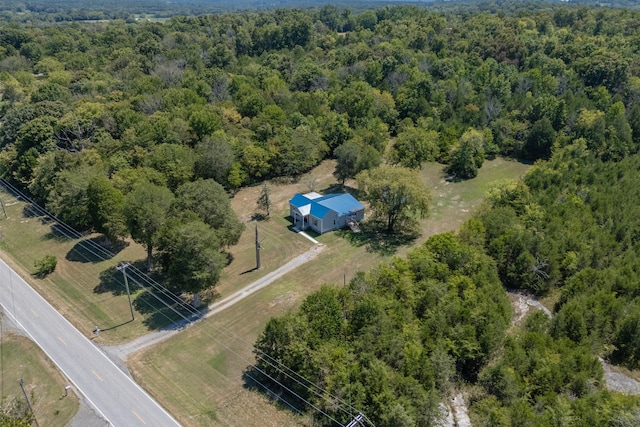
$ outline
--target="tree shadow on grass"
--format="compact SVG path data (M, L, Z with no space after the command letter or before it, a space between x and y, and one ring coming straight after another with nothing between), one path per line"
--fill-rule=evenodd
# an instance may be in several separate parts
M114 268L110 268L101 272L99 276L100 280L99 284L93 289L93 292L99 294L106 293L108 292L116 296L126 294L126 288L124 282L124 278L122 273Z
M275 405L281 409L291 411L294 413L303 413L307 409L305 403L299 398L288 392L282 387L274 383L265 375L254 366L249 366L244 370L242 375L244 388L261 394L265 396ZM304 394L305 390L300 392Z
M258 222L264 221L269 219L270 218L266 215L262 213L254 213L251 217L251 221L260 221Z
M200 320L206 314L209 303L219 296L213 289L201 293L201 307L197 310L189 304L193 301L186 299L192 295L186 295L179 291L170 289L165 276L158 269L148 275L142 272L146 265L145 259L131 263L133 268L129 267L126 271L128 283L133 299L133 307L143 318L142 323L150 330L169 330L180 329L193 322ZM123 272L114 268L110 268L103 271L100 275L100 283L94 289L94 293L105 293L109 292L116 296L126 294L126 289Z
M373 252L385 256L389 256L395 254L398 249L403 246L407 246L413 243L419 235L419 232L410 229L402 232L388 233L384 231L384 224L374 221L370 221L360 224L360 232L354 232L349 229L336 230L336 234L343 238L356 247L365 246L367 252Z
M29 203L28 203L23 206L22 211L22 215L26 218L35 218L42 217L44 216L42 212L35 206Z
M87 263L95 263L110 259L118 253L128 246L128 242L123 241L119 241L113 244L107 240L104 236L98 236L78 241L68 252L65 258L69 261Z
M52 227L52 230L47 233L43 236L43 240L52 240L58 242L64 242L69 240L69 238L58 232Z
M141 322L150 330L169 330L180 329L184 327L189 323L196 321L202 318L207 310L205 305L200 309L197 310L185 303L181 296L171 291L167 290L162 291L150 289L139 294L133 302L134 307L145 319Z
M337 194L348 193L357 198L360 196L360 191L356 188L346 185L334 183L320 190L319 189L319 193L324 195L331 194Z
M100 282L93 290L94 292L99 294L108 292L114 295L122 295L126 293L126 289L125 285L123 272L114 267L112 267L101 272L99 276ZM134 293L140 289L141 289L141 279L140 274L135 271L142 271L146 266L146 260L139 260L129 264L135 269L127 268L127 275L131 293ZM153 279L155 278L147 275L144 275Z

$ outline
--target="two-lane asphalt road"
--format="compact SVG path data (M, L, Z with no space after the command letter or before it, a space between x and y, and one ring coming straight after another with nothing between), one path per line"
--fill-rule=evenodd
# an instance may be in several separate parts
M114 426L128 427L147 426L152 427L179 426L179 423L129 377L113 364L99 349L64 318L5 263L0 259L0 303L4 313L12 318L44 351L104 419Z

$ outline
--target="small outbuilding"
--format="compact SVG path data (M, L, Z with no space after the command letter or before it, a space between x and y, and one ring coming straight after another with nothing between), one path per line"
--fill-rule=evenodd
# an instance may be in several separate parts
M301 230L305 230L309 228L320 234L330 231L346 227L351 223L357 223L364 219L364 206L355 198L350 194L346 193L321 195L314 192L304 194L296 194L293 198L289 200L291 218L295 227Z

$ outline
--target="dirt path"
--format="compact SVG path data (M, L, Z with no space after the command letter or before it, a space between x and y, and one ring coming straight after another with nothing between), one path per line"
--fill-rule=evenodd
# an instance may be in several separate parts
M106 346L102 348L111 356L122 361L126 359L128 355L163 341L178 333L185 328L201 319L210 317L229 307L247 297L257 291L264 288L301 265L313 259L323 250L325 246L321 244L317 244L306 252L294 258L274 271L269 273L240 290L208 306L206 311L203 315L197 314L185 320L170 326L165 329L150 333L128 343L116 346Z
M468 410L462 393L458 393L452 398L450 403L450 407L452 411L453 424L450 426L461 427L471 427L472 425L470 419L468 415Z
M519 325L527 315L531 307L535 308L544 312L549 318L553 317L552 312L533 297L518 293L517 292L507 291L507 295L514 309L514 315L512 319L512 325Z
M604 377L607 389L625 394L640 395L640 382L631 377L620 372L616 372L613 367L601 358L599 358L604 370ZM515 311L515 314L511 324L516 325L520 323L526 316L531 307L541 310L549 317L553 318L553 313L533 297L513 292L507 292L509 298Z

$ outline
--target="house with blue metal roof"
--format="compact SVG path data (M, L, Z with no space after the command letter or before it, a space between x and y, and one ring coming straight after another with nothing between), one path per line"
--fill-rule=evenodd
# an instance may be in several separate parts
M330 231L346 227L351 222L356 223L364 219L364 206L358 200L348 193L323 195L314 192L305 194L296 194L293 198L289 200L291 218L295 227L301 230L310 228L320 234Z

